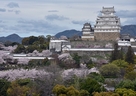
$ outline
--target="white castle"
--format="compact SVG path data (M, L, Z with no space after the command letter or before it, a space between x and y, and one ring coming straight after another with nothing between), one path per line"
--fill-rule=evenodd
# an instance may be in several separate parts
M97 17L96 24L95 24L93 29L92 29L90 24L89 23L85 23L82 30L83 33L82 40L87 40L104 41L102 40L107 41L114 41L120 38L120 31L121 29L120 18L119 18L114 14L115 12L114 7L103 7L101 12L101 15Z

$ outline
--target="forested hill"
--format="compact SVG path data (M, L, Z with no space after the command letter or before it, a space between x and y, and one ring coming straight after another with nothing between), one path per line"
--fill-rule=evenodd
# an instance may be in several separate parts
M83 34L81 33L83 32L79 31L73 29L71 30L67 30L60 32L55 35L55 37L60 38L60 36L64 36L71 37L75 35L80 36Z
M122 26L121 29L121 34L130 34L132 36L136 36L136 25L124 25L126 26Z
M124 25L126 26L122 26L121 29L121 34L130 34L132 36L136 36L136 25ZM71 37L75 35L81 36L82 34L82 32L81 31L73 30L65 30L65 31L57 33L55 36L55 37L60 38L58 37L65 35L63 36Z
M5 42L9 41L12 42L16 42L21 43L22 42L22 38L18 35L16 34L12 34L6 37L0 37L0 42Z

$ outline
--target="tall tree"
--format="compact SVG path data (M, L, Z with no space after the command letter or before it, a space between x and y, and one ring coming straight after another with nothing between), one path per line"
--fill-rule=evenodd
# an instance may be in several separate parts
M112 62L113 61L119 59L123 60L123 52L121 47L120 49L117 42L115 42L114 45L114 49L111 55L110 61Z
M111 56L111 62L118 59L118 52L119 54L118 49L118 44L116 43L114 43L114 49Z
M74 61L75 59L75 63L79 69L80 66L80 62L81 56L78 55L78 53L74 53L73 56Z
M134 52L131 46L130 47L129 45L128 50L125 57L125 61L132 64L134 63Z

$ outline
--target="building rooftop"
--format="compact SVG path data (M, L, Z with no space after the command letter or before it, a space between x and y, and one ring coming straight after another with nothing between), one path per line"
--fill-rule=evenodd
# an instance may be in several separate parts
M115 13L114 6L112 7L103 7L102 12L101 10L102 13L107 12L111 12Z
M89 23L85 23L84 26L91 26L91 24Z

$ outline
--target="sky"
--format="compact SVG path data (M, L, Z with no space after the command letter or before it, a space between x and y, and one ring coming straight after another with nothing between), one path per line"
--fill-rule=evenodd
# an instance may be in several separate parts
M73 29L81 31L84 23L88 22L89 23L93 26L95 25L97 17L102 9L102 7L112 7L114 6L116 13L116 15L120 18L122 26L127 25L136 25L136 0L0 0L0 37L5 36L7 36L14 33L17 34L22 37L34 36L38 36L42 35L46 36L47 35L54 35L65 30L69 30Z

